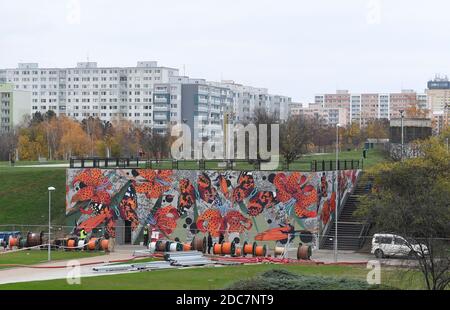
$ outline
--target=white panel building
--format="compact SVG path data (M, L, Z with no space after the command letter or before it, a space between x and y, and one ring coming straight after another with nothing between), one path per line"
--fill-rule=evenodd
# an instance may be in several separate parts
M30 93L28 110L30 115L37 112L44 113L52 109L57 115L64 115L80 120L90 117L98 117L106 122L118 118L128 119L139 125L150 127L162 132L192 116L186 109L182 109L183 102L191 102L192 98L182 99L182 85L200 85L196 99L199 104L192 106L196 114L207 116L207 122L213 127L223 127L223 111L234 111L234 122L251 120L255 108L264 108L268 112L277 114L283 121L288 117L288 106L291 101L289 97L269 94L267 89L237 84L232 81L208 82L203 79L194 79L179 75L179 69L161 66L155 61L138 61L136 67L98 67L97 62L80 62L73 68L40 68L37 63L19 63L17 68L0 69L0 83L11 83L16 91L21 91Z

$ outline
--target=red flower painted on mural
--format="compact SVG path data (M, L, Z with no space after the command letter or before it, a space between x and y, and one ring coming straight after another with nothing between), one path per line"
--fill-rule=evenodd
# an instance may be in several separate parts
M233 200L238 203L241 202L252 193L255 187L254 179L252 175L246 173L242 173L239 177L237 187L234 189L233 194Z
M74 233L76 234L83 229L88 233L99 226L103 224L105 225L105 228L109 235L114 238L115 236L115 230L116 222L110 208L106 207L101 209L98 214L90 217L84 221L78 224L74 229Z
M72 197L71 202L91 201L96 203L105 205L109 205L111 201L111 197L107 190L111 189L111 185L107 177L103 176L102 171L96 168L92 168L90 169L85 169L73 179L72 186L76 188L76 193Z
M195 203L196 202L195 189L191 182L187 179L181 179L179 183L180 195L178 203L178 210L179 214L183 214L186 210L190 209Z
M133 184L136 189L136 193L144 193L148 199L158 198L165 192L170 189L171 184L172 180L172 170L160 170L142 169L138 170L138 176L144 177L145 181L142 182L133 181Z
M162 232L167 235L169 235L175 230L179 216L178 212L176 208L172 206L166 206L159 209L155 212L154 218L156 222L155 226Z
M203 173L202 174L198 176L197 184L198 186L199 195L202 200L208 203L212 203L215 199L217 194L217 190L212 186L212 184L211 180L207 174Z
M258 192L255 196L251 198L247 207L248 211L248 214L252 216L256 216L260 214L265 209L263 208L268 208L273 207L276 201L273 192L267 191L260 191L262 192Z
M221 215L220 211L215 209L208 209L200 215L197 221L197 227L202 233L209 232L212 237L219 237L220 233L224 231L224 220Z
M274 184L277 190L277 200L281 202L285 203L291 200L294 204L294 210L296 215L301 218L304 217L317 217L317 211L311 211L310 208L317 202L318 196L317 192L314 186L308 184L308 178L304 175L302 175L298 172L294 172L287 176L283 173L278 173L274 179Z
M248 218L242 215L242 213L236 210L233 210L228 212L225 216L224 221L225 219L225 226L227 227L227 231L230 233L235 232L242 233L246 230L250 230L252 227L252 221Z
M323 224L327 224L329 221L331 214L335 211L336 207L336 192L333 192L331 195L330 199L326 200L323 204L321 213L320 217L323 223Z

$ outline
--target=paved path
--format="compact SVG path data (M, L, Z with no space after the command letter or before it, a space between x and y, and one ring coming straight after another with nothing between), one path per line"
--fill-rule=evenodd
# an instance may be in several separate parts
M45 164L27 165L17 165L13 167L20 168L69 168L70 165L67 163L64 163L60 164Z
M0 270L0 284L35 281L58 279L65 279L75 269L71 268L38 268L19 267L15 268L5 269ZM97 262L103 262L95 266L104 265L115 260L124 260L132 258L132 254L135 249L142 249L142 247L126 246L118 247L115 252L105 255L76 259L81 264L87 264ZM80 276L83 277L103 275L99 273L92 270L94 265L87 265L85 266L80 266ZM68 260L59 260L53 262L34 265L34 267L45 266L53 267L58 266L63 266L67 265ZM117 274L111 272L107 275Z

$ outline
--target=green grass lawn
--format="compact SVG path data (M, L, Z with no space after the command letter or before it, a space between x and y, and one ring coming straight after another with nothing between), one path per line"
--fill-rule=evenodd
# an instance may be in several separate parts
M46 250L28 250L26 251L14 252L10 253L0 254L0 269L10 267L4 265L11 264L32 265L47 262L47 256L48 254ZM104 255L104 252L98 251L94 252L74 251L52 251L51 256L52 260L62 260L77 259L81 258L99 256Z
M82 278L81 285L68 285L65 279L0 285L0 290L17 289L38 289L53 290L57 289L72 290L91 290L110 289L129 290L152 289L173 289L182 290L189 289L193 290L206 289L222 289L239 280L247 279L270 269L283 269L298 274L353 279L365 281L368 270L362 267L348 266L283 265L263 264L256 265L195 268L176 270L156 270L156 271ZM403 289L414 289L423 288L420 284L420 273L410 273L410 278L403 280L394 273L398 272L389 270L383 273L381 278L382 284Z
M370 149L367 153L365 159L363 159L363 168L366 169L372 167L377 164L389 160L386 155L384 151L379 150L375 149ZM362 154L362 149L346 151L339 152L339 160L361 160L363 155ZM306 155L301 159L319 160L317 161L323 160L327 161L331 160L335 161L336 157L336 153L326 153L328 154L312 155Z
M29 167L23 168L16 167L0 166L0 224L45 224L48 220L48 194L47 187L54 186L57 190L53 193L52 214L52 223L61 224L65 224L65 185L66 169L62 168L33 168ZM14 229L26 231L31 230L37 231L42 228L36 227L35 229L23 227L4 227L0 226L0 230L9 230Z

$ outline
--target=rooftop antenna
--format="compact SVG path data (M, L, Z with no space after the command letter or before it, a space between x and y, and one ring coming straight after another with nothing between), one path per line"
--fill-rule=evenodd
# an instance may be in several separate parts
M186 76L185 64L183 64L183 76Z

